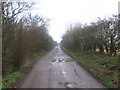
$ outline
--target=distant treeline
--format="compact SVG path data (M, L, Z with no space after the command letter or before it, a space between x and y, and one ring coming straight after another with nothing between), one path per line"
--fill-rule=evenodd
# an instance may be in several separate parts
M3 75L6 75L10 73L20 69L21 67L25 62L25 60L29 60L33 55L33 54L38 53L42 51L46 51L51 49L53 47L54 43L54 42L51 37L48 33L47 31L48 21L50 20L46 19L45 19L37 15L35 16L31 16L33 15L29 14L25 16L20 15L20 14L29 9L34 5L33 3L19 2L3 2L1 3L2 7L2 69Z
M70 25L70 26L67 32L64 34L62 42L61 42L63 47L64 47L69 50L77 52L90 52L94 53L98 52L102 54L104 53L104 54L116 56L119 51L120 53L120 33L119 33L120 31L119 26L120 28L118 15L112 15L112 17L110 17L102 19L98 18L99 19L95 22L91 22L90 25L85 24L85 25L80 24Z

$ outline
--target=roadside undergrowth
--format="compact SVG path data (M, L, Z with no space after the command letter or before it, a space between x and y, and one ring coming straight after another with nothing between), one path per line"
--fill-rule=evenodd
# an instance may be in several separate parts
M23 76L24 75L24 71L28 68L31 67L32 64L41 58L47 53L49 52L47 51L41 51L41 52L33 55L32 58L22 65L21 69L17 71L11 73L3 77L2 78L2 88L7 88L12 84L16 82L18 78Z
M118 72L118 59L119 58L110 56L102 55L97 55L93 53L89 53L85 52L83 53L77 52L73 52L69 51L64 48L63 49L67 54L71 56L84 67L94 76L99 80L106 86L110 88L118 88L119 79L120 79L118 76L119 73Z

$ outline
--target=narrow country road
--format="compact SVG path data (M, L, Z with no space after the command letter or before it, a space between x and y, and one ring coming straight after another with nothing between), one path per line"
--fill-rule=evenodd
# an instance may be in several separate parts
M20 88L104 88L104 86L100 83L83 68L73 60L72 59L71 57L67 55L62 51L60 47L56 46L51 52L46 55L34 65L32 70L29 73L29 74L26 79L24 79L20 85Z

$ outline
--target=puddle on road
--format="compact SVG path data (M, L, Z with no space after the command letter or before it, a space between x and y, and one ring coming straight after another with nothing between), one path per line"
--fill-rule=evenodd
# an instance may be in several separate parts
M66 84L66 87L69 88L74 88L72 84Z
M69 82L65 82L61 83L61 82L58 84L62 85L67 88L75 88L77 85L77 83Z
M67 73L64 71L62 71L63 74L65 78L67 77Z
M59 63L60 61L61 63L68 62L74 62L71 58L59 57L54 57L52 61L53 62Z

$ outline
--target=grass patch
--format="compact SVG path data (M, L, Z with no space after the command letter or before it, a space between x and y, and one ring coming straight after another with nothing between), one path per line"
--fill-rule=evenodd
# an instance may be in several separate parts
M40 53L34 54L31 60L33 61L31 62L38 60L39 59L47 53L46 51L41 51Z
M102 83L108 87L113 88L118 88L118 81L119 83L118 78L118 61L117 57L108 56L102 55L96 55L92 53L87 53L73 52L67 51L67 50L63 48L64 51L71 56L78 62L82 65L97 78L102 81Z
M14 72L10 74L5 77L3 77L2 82L2 88L6 88L16 81L18 77L19 78L21 76L21 72L19 71L15 72Z

